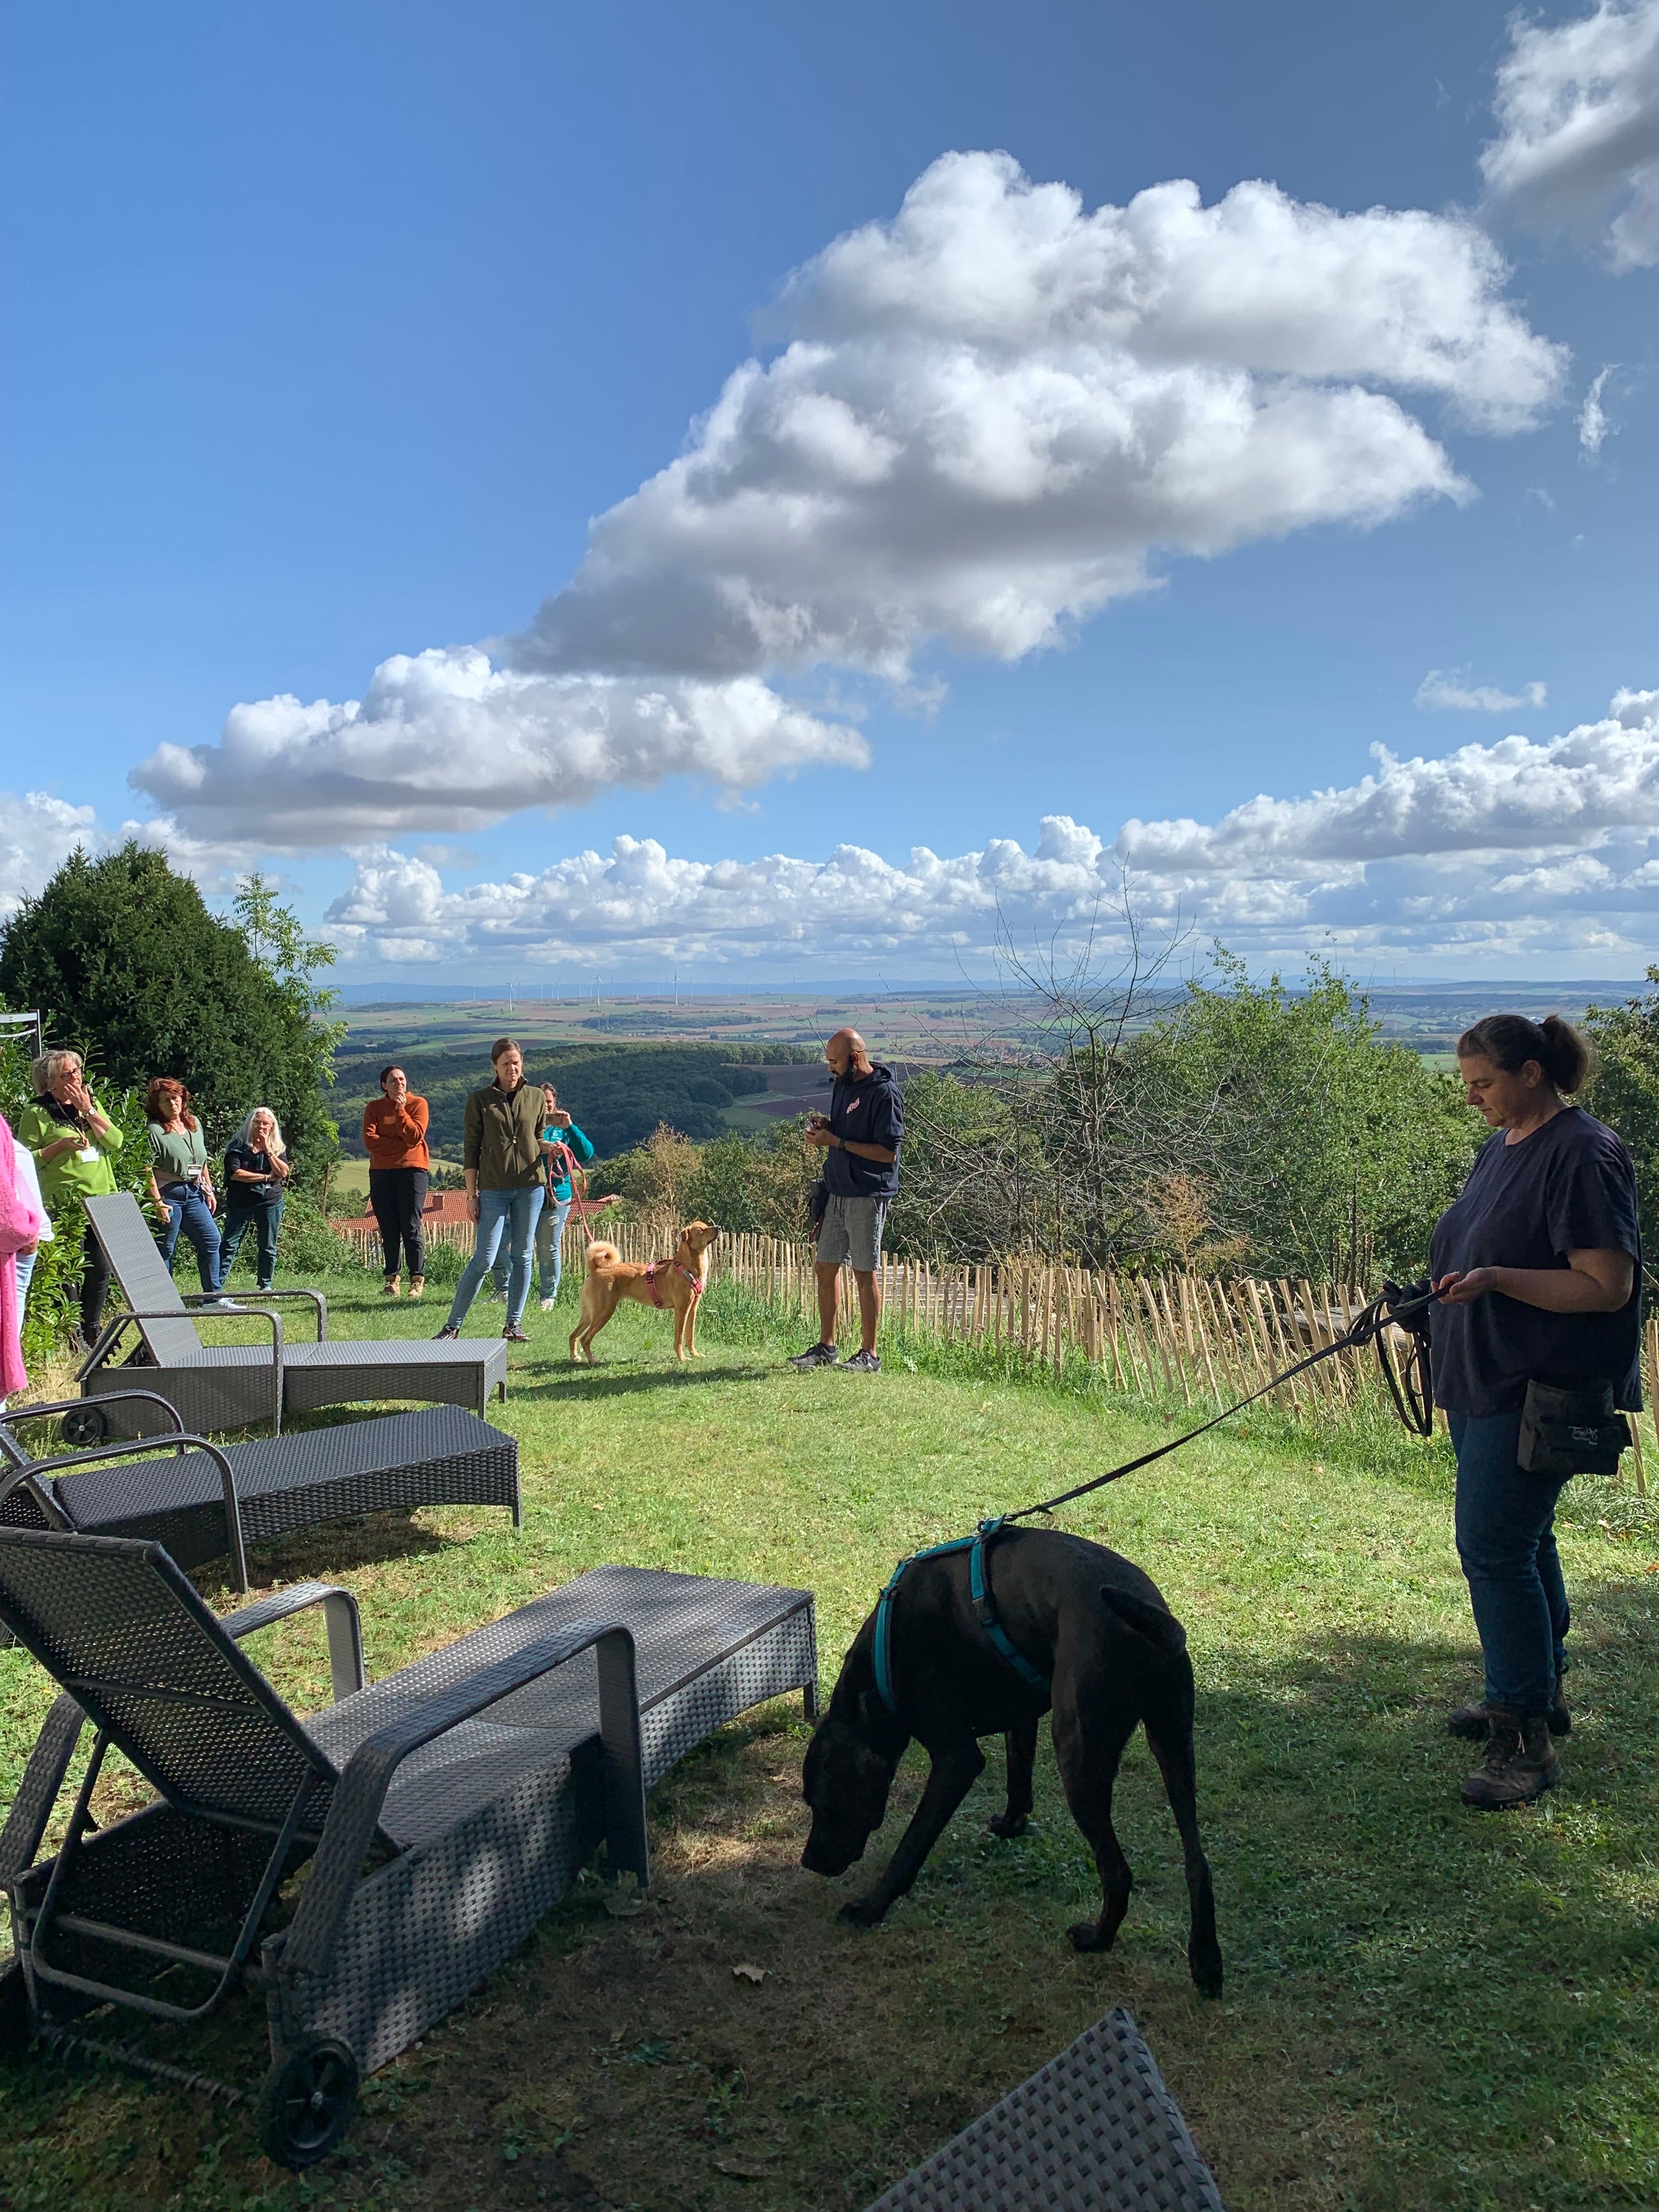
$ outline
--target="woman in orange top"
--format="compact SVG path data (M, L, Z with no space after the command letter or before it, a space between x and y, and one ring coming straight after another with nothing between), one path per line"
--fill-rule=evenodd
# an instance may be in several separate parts
M382 1237L385 1273L384 1294L395 1298L400 1292L400 1246L410 1265L409 1296L417 1300L424 1292L423 1213L428 1183L429 1158L426 1139L428 1122L428 1101L410 1092L404 1070L393 1064L383 1070L380 1079L382 1097L369 1103L364 1109L362 1133L369 1160L369 1198Z

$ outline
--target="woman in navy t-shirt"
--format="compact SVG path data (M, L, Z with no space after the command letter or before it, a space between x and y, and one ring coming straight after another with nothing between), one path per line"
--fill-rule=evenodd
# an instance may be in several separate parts
M1494 1131L1478 1155L1462 1194L1435 1227L1430 1270L1440 1300L1431 1309L1435 1401L1446 1410L1457 1461L1455 1536L1483 1651L1485 1698L1448 1717L1452 1734L1485 1741L1485 1755L1462 1789L1466 1803L1491 1809L1531 1802L1557 1780L1560 1763L1551 1740L1571 1728L1561 1686L1570 1612L1552 1524L1562 1481L1527 1473L1517 1462L1522 1411L1528 1380L1585 1389L1610 1386L1617 1407L1639 1406L1640 1249L1634 1174L1628 1151L1614 1132L1568 1100L1589 1073L1589 1051L1568 1024L1503 1013L1484 1018L1458 1040L1459 1072L1468 1098Z

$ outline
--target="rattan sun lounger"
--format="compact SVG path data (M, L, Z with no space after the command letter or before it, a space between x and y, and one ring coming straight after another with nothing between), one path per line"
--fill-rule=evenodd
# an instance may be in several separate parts
M279 1431L284 1415L346 1402L410 1399L465 1406L482 1415L493 1389L506 1396L507 1345L500 1339L393 1341L328 1340L326 1301L313 1289L261 1292L238 1310L270 1330L270 1344L204 1346L191 1312L216 1303L204 1294L179 1292L132 1194L124 1192L87 1200L87 1212L131 1309L112 1316L77 1374L83 1398L91 1401L123 1390L136 1380L128 1360L137 1352L143 1365L143 1383L174 1406L186 1430L211 1433L270 1419ZM77 1443L133 1432L116 1409L88 1405ZM316 1341L290 1342L273 1304L284 1299L307 1304L314 1319Z
M16 1959L0 1978L0 2037L104 2052L235 2096L235 2089L186 2073L195 2049L173 2032L212 2015L247 1982L264 1991L272 2058L259 2099L260 2139L270 2154L298 2167L325 2154L348 2124L357 2084L449 2011L514 1950L605 1838L609 1870L647 1878L643 1792L689 1747L750 1705L796 1688L816 1697L814 1618L811 1593L624 1567L601 1567L367 1689L356 1688L356 1608L346 1593L307 1584L217 1620L159 1545L0 1528L0 1618L61 1685L0 1840L0 1878L9 1894ZM335 1705L301 1723L236 1646L251 1629L319 1601L329 1607ZM118 1747L159 1795L157 1802L94 1833L87 1820L90 1795L107 1747ZM99 1732L62 1850L33 1864L79 1735L82 1711ZM161 2046L112 2041L88 2014L106 2005L143 2017ZM291 1921L272 1899L309 1862Z
M145 1539L163 1544L177 1565L188 1568L228 1554L239 1588L247 1589L246 1546L259 1540L362 1514L445 1504L505 1505L520 1525L517 1440L458 1407L446 1407L357 1421L222 1447L195 1436L154 1437L33 1461L14 1433L33 1420L79 1413L82 1401L20 1407L0 1417L0 1524ZM166 1425L173 1409L155 1395L134 1389L113 1395L128 1411L144 1401Z
M866 2209L868 2212L1219 2212L1224 2202L1128 2011L1116 2008Z

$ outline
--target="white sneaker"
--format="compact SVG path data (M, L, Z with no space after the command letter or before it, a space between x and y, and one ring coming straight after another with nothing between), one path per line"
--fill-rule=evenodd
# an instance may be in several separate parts
M556 1303L555 1297L543 1297L540 1301L540 1310L544 1312L550 1312L555 1310Z
M210 1312L229 1312L233 1313L243 1311L246 1309L236 1301L227 1297L221 1296L204 1306L201 1310Z

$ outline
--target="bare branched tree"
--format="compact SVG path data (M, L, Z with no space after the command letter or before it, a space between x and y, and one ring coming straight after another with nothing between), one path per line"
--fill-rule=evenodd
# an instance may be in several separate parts
M1178 1000L1176 969L1193 933L1178 915L1164 926L1147 921L1123 880L1114 899L1103 896L1081 927L1065 926L1027 945L1000 912L996 941L999 981L982 996L1000 1001L997 1019L975 1025L994 1041L969 1047L943 1075L912 1082L907 1095L906 1189L902 1230L906 1247L959 1258L1026 1250L1095 1266L1114 1265L1151 1243L1167 1243L1170 1177L1189 1166L1190 1113L1179 1127L1144 1046L1148 1031ZM1202 1232L1194 1209L1202 1181L1188 1173L1182 1222L1183 1234Z

